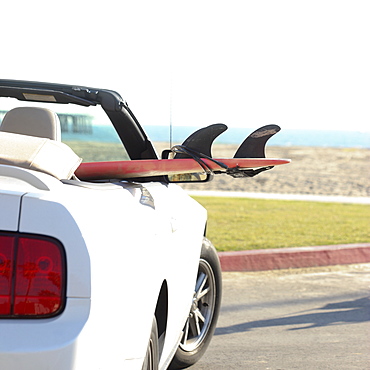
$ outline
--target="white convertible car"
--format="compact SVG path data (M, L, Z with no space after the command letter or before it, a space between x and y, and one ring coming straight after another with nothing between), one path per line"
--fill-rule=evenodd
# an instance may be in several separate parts
M191 365L201 357L212 337L220 307L221 285L220 268L215 249L205 237L207 212L177 185L166 183L163 177L124 181L113 179L85 182L73 176L81 157L89 161L141 159L157 159L156 152L127 105L118 94L112 91L73 86L5 80L0 80L0 255L0 370L129 369L183 368Z
M101 174L84 178L78 175L81 161L126 163L133 160L158 160L157 152L123 99L114 91L76 86L0 79L0 366L1 370L173 369L185 368L195 363L205 352L215 329L221 301L221 272L216 250L205 237L207 217L206 210L190 197L167 176L159 175L133 177L118 171L116 176ZM225 127L217 125L199 136L208 146ZM207 181L210 176L209 170L205 176L190 175L191 180ZM199 161L193 151L182 148L186 151L178 156L189 156ZM198 137L187 142L199 146ZM270 127L267 138L278 130Z

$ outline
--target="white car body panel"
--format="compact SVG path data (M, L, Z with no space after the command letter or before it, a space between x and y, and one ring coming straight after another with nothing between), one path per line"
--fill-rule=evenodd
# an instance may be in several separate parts
M3 190L0 194L0 202L2 210L0 214L0 226L3 230L16 231L18 227L19 213L20 205L20 201L22 193L13 191L7 191Z
M22 320L15 323L14 320L2 320L1 324L0 357L1 369L8 370L8 369L31 370L71 369L74 368L77 339L89 315L90 303L89 299L70 298L67 302L66 308L62 315L55 318L41 320Z
M117 183L91 184L71 181L64 183L46 174L19 168L11 177L8 166L0 166L0 198L2 210L0 214L0 230L14 231L51 236L59 240L65 248L67 263L67 303L63 312L55 318L32 320L0 320L0 366L1 370L20 369L140 369L145 355L151 324L162 283L166 281L169 294L167 330L160 366L165 369L178 343L182 328L189 313L206 219L206 211L177 186L158 183ZM146 204L147 198L142 198L142 188L154 199L154 207Z

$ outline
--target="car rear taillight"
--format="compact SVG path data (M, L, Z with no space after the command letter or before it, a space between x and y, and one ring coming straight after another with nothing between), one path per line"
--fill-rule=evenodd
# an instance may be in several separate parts
M63 310L65 302L65 259L63 246L56 240L46 237L33 235L4 233L0 233L0 318L41 318L54 316Z

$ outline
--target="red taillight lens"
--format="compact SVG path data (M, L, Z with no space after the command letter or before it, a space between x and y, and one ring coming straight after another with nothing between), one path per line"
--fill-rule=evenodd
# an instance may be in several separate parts
M50 238L19 234L17 235L0 235L0 316L12 317L16 318L25 317L33 318L38 317L49 317L59 313L63 309L65 300L65 261L63 249L59 242Z
M15 238L11 236L0 236L0 315L9 315L11 312L11 291L12 287L13 265L13 260L14 242Z

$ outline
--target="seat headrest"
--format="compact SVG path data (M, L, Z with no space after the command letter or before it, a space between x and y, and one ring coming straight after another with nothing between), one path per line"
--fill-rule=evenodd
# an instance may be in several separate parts
M0 131L25 135L38 137L47 138L57 141L61 141L61 131L60 122L57 114L50 110L49 109L33 107L17 107L7 112L3 119L0 127Z

